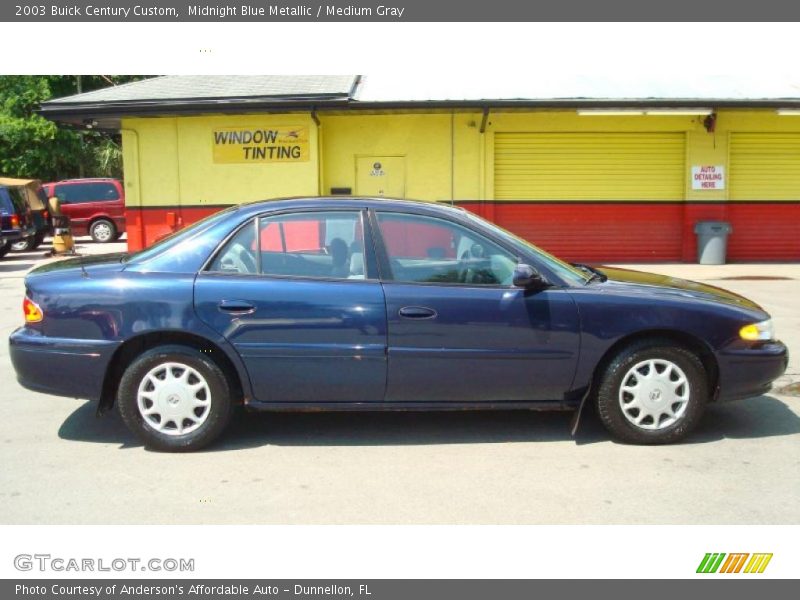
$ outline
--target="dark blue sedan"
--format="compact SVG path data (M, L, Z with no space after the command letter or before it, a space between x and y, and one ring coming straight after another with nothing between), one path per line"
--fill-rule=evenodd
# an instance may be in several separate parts
M595 403L603 423L616 438L630 443L655 444L681 440L697 425L707 404L763 394L787 366L787 348L774 338L770 316L755 303L728 291L688 281L627 270L569 265L467 211L433 203L355 198L307 198L254 203L226 209L138 253L67 260L39 267L26 277L25 325L10 335L10 354L21 385L40 392L96 400L101 414L116 403L126 424L150 447L173 452L202 448L220 435L237 404L253 410L352 410L533 409L578 410L586 402Z

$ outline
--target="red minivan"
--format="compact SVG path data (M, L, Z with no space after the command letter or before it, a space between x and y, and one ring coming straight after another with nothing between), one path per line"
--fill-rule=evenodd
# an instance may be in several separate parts
M90 235L96 243L106 243L115 241L125 230L125 203L123 186L119 180L110 178L88 178L86 179L73 179L47 183L43 186L48 198L55 196L59 198L62 213L70 218L73 236Z

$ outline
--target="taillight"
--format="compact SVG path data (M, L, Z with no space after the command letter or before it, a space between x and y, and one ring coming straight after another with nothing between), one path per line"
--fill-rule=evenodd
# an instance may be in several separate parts
M11 215L11 220L10 220L12 229L13 228L19 228L20 224L20 220L18 215L14 214L15 215Z
M35 323L43 321L43 313L40 307L34 302L27 297L25 297L23 301L23 308L25 320L28 323Z
M42 215L45 220L49 219L49 213L46 209L45 211L43 211Z

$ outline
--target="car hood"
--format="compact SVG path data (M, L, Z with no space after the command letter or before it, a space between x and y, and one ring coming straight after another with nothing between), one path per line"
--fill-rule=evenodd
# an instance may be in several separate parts
M644 293L657 293L675 297L679 297L705 301L714 301L750 309L763 310L758 304L744 297L727 290L697 282L653 273L607 267L600 267L599 270L609 278L605 285L629 292L639 290Z
M73 272L88 276L99 271L120 270L124 267L123 258L127 256L127 252L89 256L85 256L51 262L34 269L28 273L28 278L36 278L41 276L53 274L66 275Z

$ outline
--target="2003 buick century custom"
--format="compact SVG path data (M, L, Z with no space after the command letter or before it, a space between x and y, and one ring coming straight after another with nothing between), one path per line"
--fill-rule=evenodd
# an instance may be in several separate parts
M787 367L787 347L774 339L770 316L756 304L731 292L697 283L634 271L569 265L467 211L431 203L363 198L273 200L234 207L213 215L139 253L75 259L44 265L26 276L25 324L10 336L10 354L20 382L31 390L96 400L102 413L116 403L126 424L150 447L172 451L193 450L208 444L222 432L235 405L267 410L528 409L576 410L584 401L596 402L602 422L617 439L633 443L665 443L682 439L698 424L706 404L762 394Z

